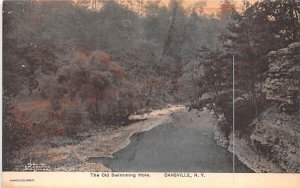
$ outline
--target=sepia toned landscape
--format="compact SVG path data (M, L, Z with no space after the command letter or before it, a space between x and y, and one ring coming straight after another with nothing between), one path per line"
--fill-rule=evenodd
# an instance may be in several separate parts
M300 173L300 3L296 0L273 0L249 1L235 0L84 0L62 1L30 0L26 1L6 0L3 4L3 100L2 141L3 171L16 171L121 172L200 172L237 173Z

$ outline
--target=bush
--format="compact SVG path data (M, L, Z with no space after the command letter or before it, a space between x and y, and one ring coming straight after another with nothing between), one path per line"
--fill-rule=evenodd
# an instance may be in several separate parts
M3 143L3 169L6 170L11 170L11 159L14 159L20 149L27 146L27 145L31 144L32 140L32 136L33 134L31 130L32 126L30 119L23 113L14 108L10 103L9 99L6 97L4 97L3 104L3 139L2 137Z

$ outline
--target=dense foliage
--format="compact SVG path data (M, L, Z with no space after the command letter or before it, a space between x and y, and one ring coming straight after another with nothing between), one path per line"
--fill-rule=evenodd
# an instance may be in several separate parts
M216 17L203 14L204 1L200 0L187 10L180 1L170 1L169 6L162 5L157 1L147 1L143 4L138 0L120 4L113 0L109 1L86 0L82 1L35 1L5 1L3 5L3 80L4 112L3 116L4 144L4 155L10 156L25 144L30 144L34 138L48 136L75 136L79 132L94 128L107 128L114 124L119 126L126 124L130 115L144 108L157 108L169 103L183 103L190 102L194 108L202 108L203 97L215 112L224 113L230 123L232 100L232 60L235 56L235 85L237 96L249 95L249 111L257 116L263 103L260 85L268 64L266 56L269 51L284 47L292 42L299 41L300 35L300 3L295 0L266 0L251 4L245 1L243 12L237 12L232 1L227 0L221 3L220 10Z
M5 1L3 5L3 93L5 104L4 112L3 129L7 137L4 137L5 153L11 154L39 137L74 136L79 132L94 128L106 129L112 125L119 125L126 124L128 116L144 108L157 108L169 103L187 102L190 97L183 87L188 86L188 81L182 82L185 68L193 64L197 59L202 45L209 49L218 49L220 45L218 39L219 34L227 32L225 26L219 19L202 14L205 3L201 1L197 1L188 13L180 1L171 1L169 5L162 5L158 2L150 1L144 3L141 10L136 10L135 0L125 4L121 4L113 1ZM7 166L7 160L3 166Z
M218 36L223 45L219 53L211 50L207 53L195 63L194 67L203 67L202 74L197 74L197 79L190 79L201 88L201 92L196 95L196 99L200 99L204 93L210 92L211 96L208 100L196 100L192 101L192 107L200 108L207 103L215 110L221 113L225 114L229 126L232 125L232 89L232 72L233 56L235 59L235 99L236 109L235 113L237 118L236 126L240 129L245 129L248 124L255 118L259 118L259 114L265 106L265 97L262 91L262 83L266 78L266 74L269 64L267 56L270 51L277 50L281 48L287 47L288 44L299 41L300 37L300 22L299 18L300 12L300 2L293 0L265 0L251 4L247 2L244 3L245 10L242 12L233 11L231 18L233 19L228 22L228 27L229 33ZM246 124L238 120L239 117L243 117ZM238 115L243 110L247 112L245 115ZM211 62L206 64L207 59ZM231 130L231 126L227 129Z

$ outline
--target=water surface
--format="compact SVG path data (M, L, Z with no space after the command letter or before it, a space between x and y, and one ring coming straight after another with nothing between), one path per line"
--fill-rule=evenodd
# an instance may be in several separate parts
M229 173L233 172L233 155L224 148L218 146L213 138L214 126L215 121L211 114L207 111L199 112L194 111L192 112L178 112L172 115L172 121L156 127L149 131L135 134L131 137L131 141L128 146L114 154L114 158L90 158L88 162L100 162L102 163L114 171L124 172L122 171L130 172L134 171L139 172L163 172L167 171L176 172L216 172ZM254 172L236 158L235 159L235 172Z

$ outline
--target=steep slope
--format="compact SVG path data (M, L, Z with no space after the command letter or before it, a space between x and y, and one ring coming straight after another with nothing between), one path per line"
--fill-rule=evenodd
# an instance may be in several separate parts
M300 72L300 42L290 44L287 48L285 48L273 51L268 54L269 64L269 68L266 74L266 79L263 85L263 92L265 96L264 102L258 102L261 110L257 119L253 112L249 97L246 96L242 97L238 96L235 102L235 114L236 118L235 122L236 128L234 140L234 151L237 157L256 172L300 172L300 114L299 110ZM218 144L233 152L232 115L228 112L232 111L232 107L227 109L221 106L223 114L219 116L216 128L215 138ZM232 103L226 103L229 107Z
M251 136L251 140L257 152L280 167L284 172L300 172L300 114L299 109L300 73L300 42L291 44L286 48L285 48L270 52L268 56L270 64L267 74L267 78L264 84L264 91L266 94L266 99L272 102L272 106L264 111L260 116L260 120L256 121L252 124L255 128Z

